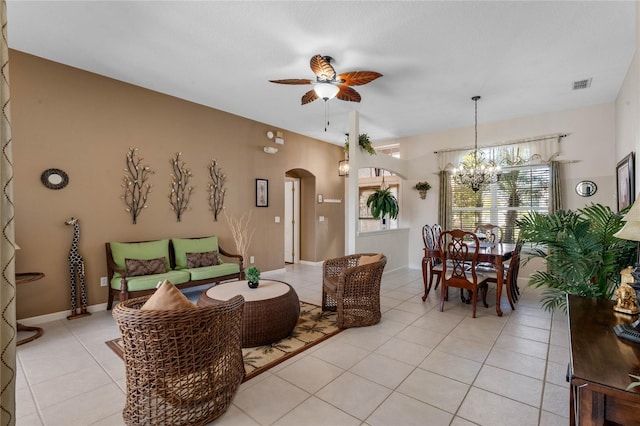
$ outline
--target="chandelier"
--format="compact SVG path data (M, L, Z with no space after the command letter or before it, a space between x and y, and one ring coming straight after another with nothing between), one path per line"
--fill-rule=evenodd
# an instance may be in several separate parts
M471 98L475 103L475 143L474 148L457 167L452 170L455 183L459 185L469 186L475 193L487 184L496 182L500 174L500 167L496 165L491 161L485 161L485 152L478 150L477 133L477 101L481 99L480 95Z

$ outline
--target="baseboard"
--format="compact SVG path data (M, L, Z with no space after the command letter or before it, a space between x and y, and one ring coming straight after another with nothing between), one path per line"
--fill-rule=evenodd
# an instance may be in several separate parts
M299 263L304 265L315 266L322 266L323 262L324 261L315 262L303 260L302 259Z
M58 312L47 314L39 316L21 319L17 320L22 324L28 326L33 326L35 325L67 318L71 312L70 310L67 310ZM87 309L90 313L102 311L106 310L107 303L101 303L94 305L88 306Z

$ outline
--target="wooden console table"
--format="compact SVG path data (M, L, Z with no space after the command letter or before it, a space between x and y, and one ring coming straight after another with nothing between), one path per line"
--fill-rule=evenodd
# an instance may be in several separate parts
M16 346L24 344L34 340L42 336L44 332L43 328L23 325L18 322L16 324L17 331L35 332L35 334L26 338L17 341ZM44 278L44 273L38 272L29 272L27 273L16 273L15 276L16 283L17 285L39 280Z
M569 323L571 362L570 367L571 382L570 387L570 424L579 426L596 425L613 425L640 426L640 391L636 388L626 392L625 388L634 380L629 374L640 375L640 344L618 338L613 331L614 325L629 323L637 319L637 315L631 316L618 313L613 310L614 301L568 295L567 300Z

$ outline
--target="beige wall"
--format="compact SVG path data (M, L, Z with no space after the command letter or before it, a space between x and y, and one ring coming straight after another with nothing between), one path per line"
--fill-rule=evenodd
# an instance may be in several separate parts
M207 192L208 164L214 157L228 177L225 206L228 213L236 215L251 211L256 232L249 253L262 271L283 268L283 222L275 223L275 216L284 217L284 181L286 171L295 169L302 178L302 209L305 220L302 231L302 260L317 262L344 253L344 212L340 204L315 204L316 192L341 198L345 195L343 180L337 174L337 163L344 156L340 147L288 132L284 133L285 143L276 155L264 154L262 147L274 144L266 138L267 130L280 130L270 126L12 50L9 55L12 98L12 128L14 141L16 240L22 249L17 253L16 272L41 271L47 276L41 281L20 285L17 294L17 318L24 318L67 310L71 306L67 258L74 231L63 222L73 216L81 219L80 253L84 256L89 306L106 302L107 289L99 286L99 278L106 275L104 243L108 241L132 241L171 237L218 235L225 250L236 251L224 216L215 222L209 209ZM145 165L156 171L150 180L154 186L145 209L134 226L120 197L125 157L129 147L137 147ZM182 159L192 171L195 190L191 198L190 209L179 223L169 206L170 160L177 152L182 152ZM40 174L48 168L60 168L69 175L69 186L60 190L50 190L40 183ZM269 208L255 208L255 178L269 179ZM327 219L323 222L317 221L320 214Z

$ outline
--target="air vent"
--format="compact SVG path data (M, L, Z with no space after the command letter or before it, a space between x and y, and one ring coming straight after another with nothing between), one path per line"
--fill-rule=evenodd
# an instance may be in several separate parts
M588 79L586 79L578 81L574 81L573 84L573 90L585 89L590 87L592 79L590 78Z

